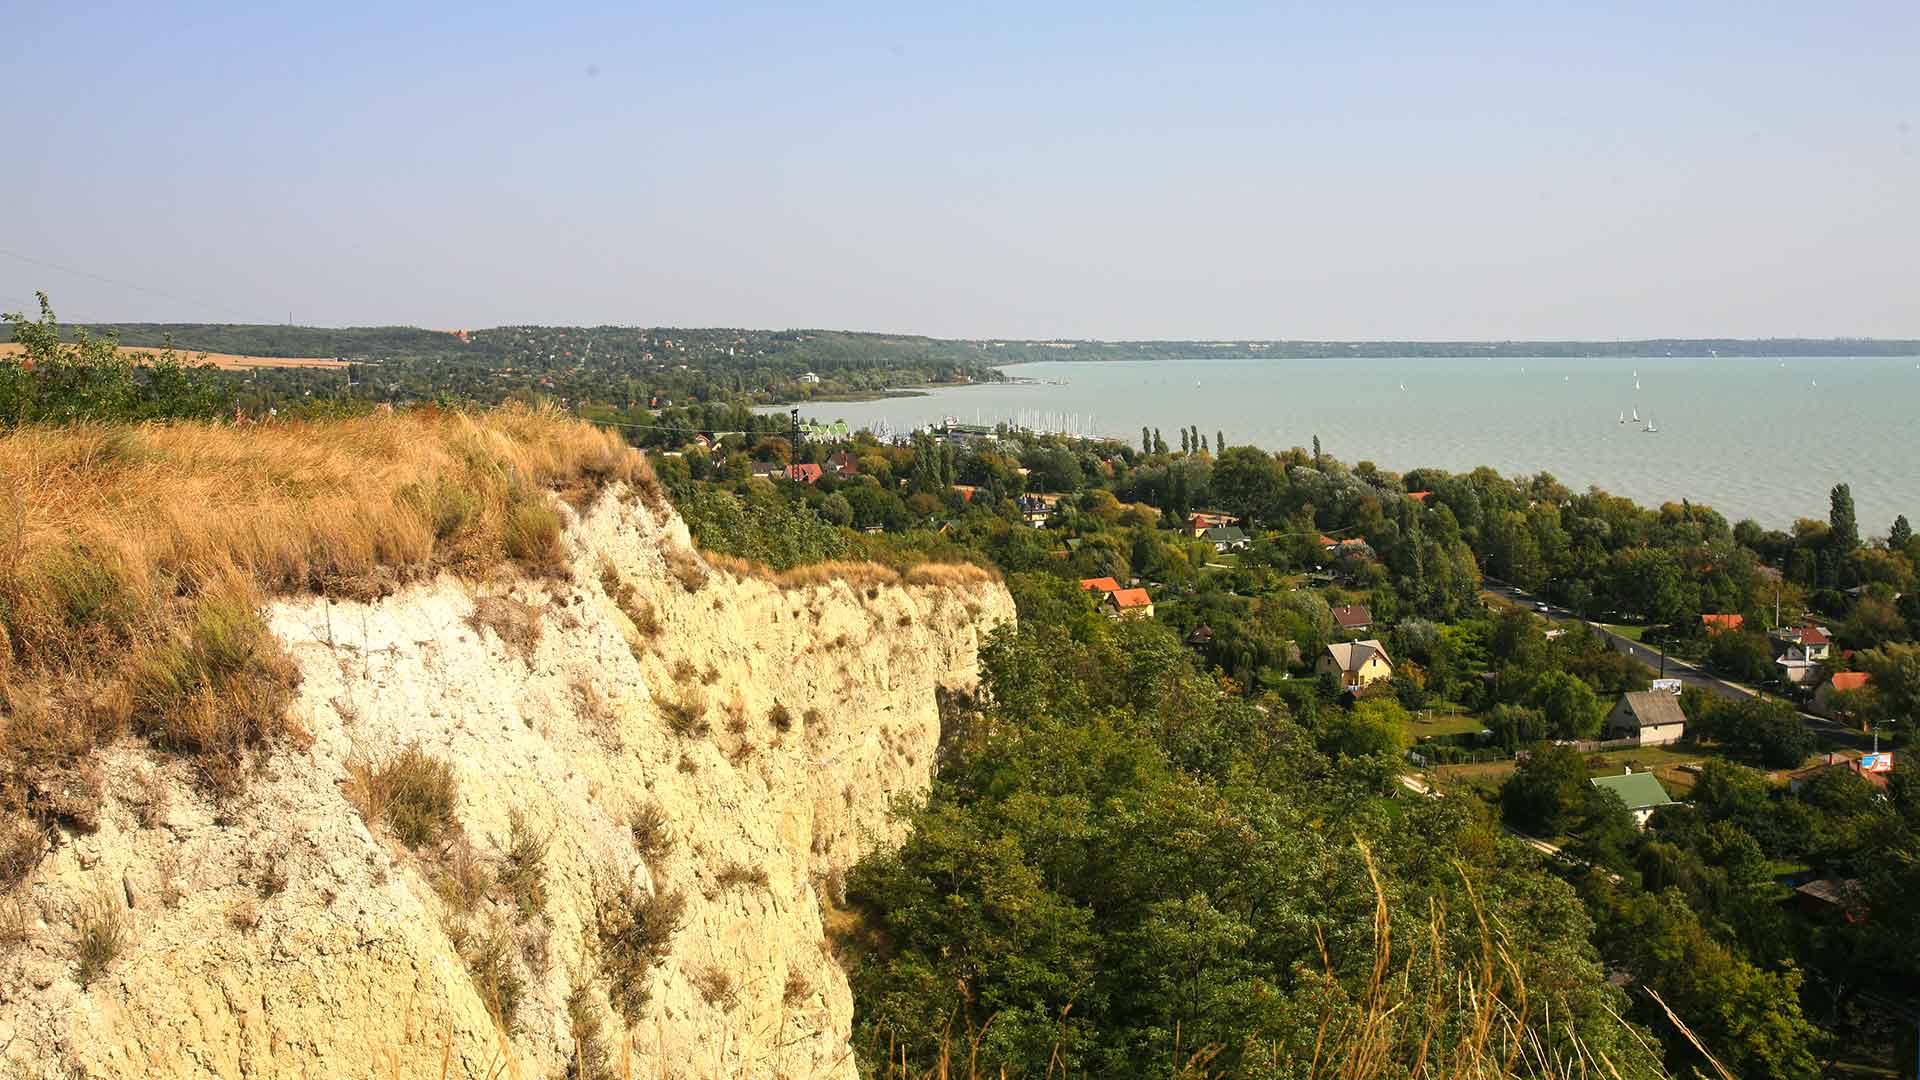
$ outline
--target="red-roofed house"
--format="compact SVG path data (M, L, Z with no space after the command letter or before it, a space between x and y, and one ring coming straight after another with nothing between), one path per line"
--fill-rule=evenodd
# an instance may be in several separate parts
M788 478L793 481L806 483L810 485L815 483L821 479L823 472L821 465L807 463L789 465L787 472Z
M1815 692L1812 704L1813 711L1822 715L1834 716L1834 695L1862 690L1871 684L1870 674L1866 672L1837 672Z
M1211 528L1240 524L1240 518L1230 514L1208 511L1194 511L1188 521L1188 531L1190 535L1197 538Z
M1743 624L1743 616L1739 614L1701 614L1700 619L1708 634L1714 634L1730 630L1739 630Z
M858 475L860 471L857 460L854 455L846 451L837 451L828 457L827 468L838 477L849 477Z
M1369 608L1362 604L1335 606L1330 611L1336 624L1343 631L1364 631L1370 626L1371 616Z
M1423 504L1432 495L1432 491L1415 491L1407 493L1407 497Z
M1096 578L1082 579L1079 584L1082 589L1098 591L1104 594L1108 594L1119 591L1121 587L1114 578L1109 576Z
M1115 618L1151 618L1154 613L1154 607L1149 593L1143 588L1123 588L1107 594L1106 601L1109 606L1108 614Z
M1894 755L1892 751L1863 754L1856 751L1828 752L1820 764L1797 770L1787 775L1790 793L1798 793L1811 781L1824 773L1838 771L1851 772L1877 787L1884 789L1888 784L1888 774L1893 769Z
M1816 683L1824 661L1828 659L1831 649L1830 635L1825 628L1816 626L1803 626L1775 631L1771 636L1776 665L1780 669L1782 680L1791 685L1804 685Z

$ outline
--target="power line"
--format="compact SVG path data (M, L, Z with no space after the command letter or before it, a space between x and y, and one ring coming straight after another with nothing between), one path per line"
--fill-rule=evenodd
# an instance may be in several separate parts
M239 310L226 303L203 295L189 296L145 285L42 259L7 249L0 249L0 255L22 262L89 279L132 291L186 303L196 303L230 315L239 314Z
M24 262L114 285L136 291L174 299L187 299L173 293L40 259L9 250L0 249L0 256L6 256Z

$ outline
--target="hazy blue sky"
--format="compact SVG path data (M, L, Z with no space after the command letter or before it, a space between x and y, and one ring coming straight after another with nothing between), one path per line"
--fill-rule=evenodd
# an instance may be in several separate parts
M64 317L462 326L517 322L842 327L978 336L1417 338L1920 335L1920 2L1558 4L1218 6L1190 13L1170 4L774 5L327 4L0 3L9 27L7 165L0 169L0 307L20 309L45 287Z

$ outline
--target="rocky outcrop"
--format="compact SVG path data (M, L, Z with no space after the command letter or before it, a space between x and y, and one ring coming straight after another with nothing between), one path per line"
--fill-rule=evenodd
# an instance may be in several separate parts
M867 849L898 840L891 802L928 784L939 734L938 691L972 687L982 635L1013 613L1005 588L992 584L912 585L842 578L802 587L711 570L692 553L684 526L616 490L567 522L573 581L435 579L368 604L305 599L275 604L269 621L300 670L298 745L280 746L241 797L217 804L200 793L187 763L126 742L102 756L108 802L97 832L68 836L0 907L0 1074L135 1077L543 1076L595 1071L596 1050L613 1076L852 1078L850 993L823 931L838 876ZM459 835L410 849L348 800L355 763L380 763L411 746L453 768ZM594 928L596 899L627 885L634 895L684 894L684 922L645 979L649 1002L631 1028L608 1006L611 975ZM545 843L533 895L501 884L515 839ZM114 923L121 938L112 959L81 983L81 938ZM630 826L648 809L664 816L672 847L643 855Z

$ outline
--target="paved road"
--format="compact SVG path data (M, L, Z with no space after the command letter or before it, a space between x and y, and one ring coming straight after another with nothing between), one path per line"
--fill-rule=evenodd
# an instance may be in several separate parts
M1662 667L1661 654L1656 650L1613 632L1604 625L1583 619L1571 611L1547 603L1517 587L1490 579L1485 579L1484 588L1486 592L1529 608L1550 621L1565 622L1582 621L1605 638L1615 650L1644 664L1658 673ZM1666 657L1664 677L1680 679L1683 684L1735 700L1759 696L1752 688L1717 677L1692 664L1674 657ZM1810 713L1799 712L1808 727L1820 733L1849 741L1859 741L1860 732Z

